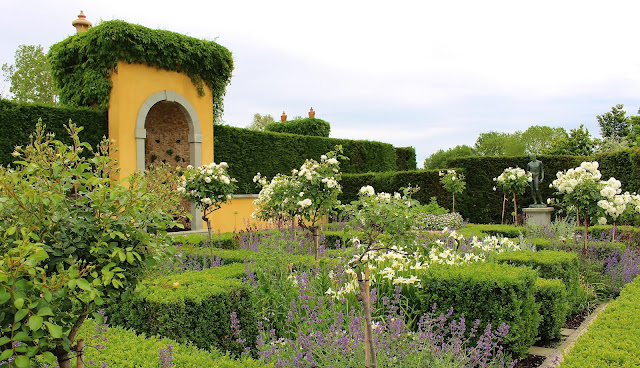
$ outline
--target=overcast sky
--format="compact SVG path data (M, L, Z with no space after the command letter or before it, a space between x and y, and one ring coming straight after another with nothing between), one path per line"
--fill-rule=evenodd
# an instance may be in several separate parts
M271 114L277 121L284 110L289 117L306 114L312 106L317 117L331 122L331 137L375 140L416 148L419 166L430 153L462 144L473 145L479 133L493 130L511 132L535 125L562 126L568 130L584 124L594 136L600 134L595 116L610 110L613 105L623 103L629 114L636 114L640 104L640 53L638 24L640 1L476 1L332 1L228 1L158 0L154 1L0 0L0 63L12 63L15 50L20 44L40 44L46 49L75 32L71 24L81 9L94 24L102 20L118 19L152 28L165 29L204 39L214 40L227 47L234 54L235 68L225 99L225 121L230 125L242 127L249 125L255 113Z

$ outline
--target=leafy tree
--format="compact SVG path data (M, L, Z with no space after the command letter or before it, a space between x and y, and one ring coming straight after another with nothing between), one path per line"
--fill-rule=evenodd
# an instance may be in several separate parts
M611 108L610 112L597 116L597 120L601 128L601 134L603 138L616 137L624 137L628 135L630 131L630 119L626 115L623 104L619 104Z
M555 141L568 137L568 135L564 128L560 127L555 127L533 125L521 133L519 132L513 133L519 136L520 141L524 144L526 153L532 153L537 155L542 153L549 149L553 145Z
M589 156L595 153L595 151L598 145L598 141L592 137L587 129L586 129L582 123L578 129L571 129L567 138L561 138L553 142L550 148L546 150L546 154L568 155L585 156Z
M273 117L269 114L265 115L262 115L258 113L256 113L253 118L253 121L247 128L251 130L264 131L265 126L270 123L272 123L275 121Z
M483 156L520 156L525 155L526 147L517 133L512 134L493 131L489 132L480 134L475 143L474 148L477 154Z
M79 142L78 135L81 129L70 123L69 130L74 145L67 146L45 134L42 125L38 124L30 145L16 150L13 155L21 158L13 168L0 167L0 287L0 361L11 359L16 367L29 367L31 358L39 355L52 364L56 359L60 368L71 368L69 354L76 349L74 345L76 334L86 318L91 315L101 318L96 312L105 302L116 302L125 289L135 287L139 279L164 249L167 228L180 225L173 219L180 202L171 186L178 184L175 175L168 175L167 167L132 176L125 185L113 182L108 175L116 171L115 162L108 156L110 146L106 140L95 153L88 144ZM80 154L87 149L89 155Z
M41 45L20 45L15 53L15 65L2 64L2 70L5 80L11 84L10 91L14 100L21 102L35 102L51 104L56 103L56 93L51 74L49 63Z
M476 154L475 150L471 147L467 145L459 145L455 147L450 148L445 151L441 149L431 155L425 159L424 164L424 169L444 169L449 168L449 161L458 158L462 157L475 156Z

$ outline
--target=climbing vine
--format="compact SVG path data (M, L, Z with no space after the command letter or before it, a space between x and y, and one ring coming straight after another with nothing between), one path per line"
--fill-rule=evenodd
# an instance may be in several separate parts
M130 63L143 63L161 69L187 74L197 88L200 95L204 95L204 84L212 90L214 118L220 116L223 110L222 100L233 71L233 61L231 53L228 49L212 41L206 41L164 30L155 30L117 20L103 22L83 33L74 35L52 46L48 55L51 65L53 78L60 89L60 101L71 106L92 106L107 107L112 84L110 76L116 69L119 60Z

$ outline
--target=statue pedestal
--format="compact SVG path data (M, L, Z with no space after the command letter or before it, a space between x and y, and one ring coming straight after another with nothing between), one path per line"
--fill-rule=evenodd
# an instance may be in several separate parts
M544 226L550 225L551 221L551 214L554 210L553 207L529 207L522 210L525 215L526 220L526 225L531 226L531 225Z

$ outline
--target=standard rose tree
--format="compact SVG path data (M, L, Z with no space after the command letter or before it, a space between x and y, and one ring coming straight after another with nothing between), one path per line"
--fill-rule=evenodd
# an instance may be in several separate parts
M532 182L532 176L530 172L528 173L524 170L518 167L510 167L505 169L501 175L493 179L497 186L492 189L495 190L498 188L504 193L503 200L502 223L504 223L505 210L505 206L508 194L512 195L512 199L514 206L515 225L518 226L518 216L516 195L522 195L525 191L526 187Z
M202 219L207 225L208 233L210 243L212 240L212 227L209 215L220 208L222 204L230 200L236 188L236 179L230 177L227 171L228 166L226 162L222 162L219 164L213 163L196 168L189 165L182 173L180 186L176 190L186 198L194 203L194 205L202 211Z

